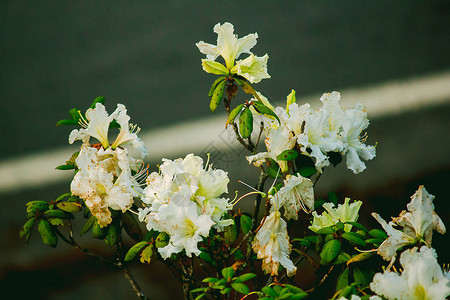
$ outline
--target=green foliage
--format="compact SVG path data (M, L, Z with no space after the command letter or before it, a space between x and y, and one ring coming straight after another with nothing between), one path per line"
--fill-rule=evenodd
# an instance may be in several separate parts
M58 240L53 228L52 227L48 221L44 219L41 219L38 224L38 231L41 237L43 243L49 246L54 248L57 246Z
M226 122L226 127L228 124L232 124L239 113L241 113L243 109L244 105L245 104L241 104L239 105L231 111Z
M292 150L286 150L281 153L277 156L277 160L288 161L290 161L296 159L298 156L298 152L294 150L290 149Z
M341 249L341 244L339 240L334 239L329 241L324 245L320 254L321 259L320 263L324 265L330 264L338 255Z
M294 300L308 298L308 294L301 289L295 286L288 284L281 285L277 285L273 284L274 285L263 287L259 293L259 299L265 299L267 300L271 299L276 300L280 299Z
M252 101L251 103L257 112L266 116L275 118L278 122L280 125L281 123L281 122L279 118L270 108L266 106L261 102L256 101Z
M242 214L240 218L240 222L241 228L243 233L246 234L251 230L252 224L252 218L249 216L245 214Z
M253 116L249 108L245 107L243 111L241 113L239 119L239 131L240 135L244 138L249 138L253 130Z
M210 105L210 109L213 113L215 111L217 107L223 99L226 82L225 80L222 80L217 83L217 84L211 97Z

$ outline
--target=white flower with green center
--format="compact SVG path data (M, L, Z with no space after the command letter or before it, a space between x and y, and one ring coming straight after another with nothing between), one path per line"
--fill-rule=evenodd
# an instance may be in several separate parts
M350 203L350 198L345 198L344 204L340 204L334 209L334 204L329 202L322 205L325 210L321 215L318 215L317 212L313 212L313 218L312 225L307 228L315 232L323 228L335 225L339 222L345 223L346 222L357 222L359 215L359 210L362 204L361 200ZM352 225L350 224L344 224L344 231L348 232L351 231Z
M345 116L342 121L342 130L341 135L344 145L344 149L343 154L347 155L347 167L356 174L360 173L366 169L364 162L360 159L369 160L374 158L376 154L375 146L369 146L364 144L366 137L361 137L362 132L367 128L369 124L366 108L362 104L357 104L354 109L350 109L345 112Z
M370 286L371 290L387 299L408 300L443 300L450 296L450 280L444 276L443 272L437 261L436 250L423 246L419 252L417 247L404 251L401 255L400 260L403 270L401 274L387 271L383 273L376 273Z
M209 44L201 41L196 44L201 53L206 54L207 58L202 60L202 64L203 68L206 72L221 75L237 74L247 79L252 83L256 83L265 78L271 78L267 71L267 64L268 56L267 54L262 57L258 57L252 54L251 50L256 44L258 35L254 33L238 39L234 32L234 26L227 22L222 25L219 23L214 26L214 32L218 34L217 45ZM245 59L235 62L243 52L251 55ZM225 66L214 60L220 55L225 60Z
M81 117L80 124L83 128L79 130L75 129L70 133L69 139L69 143L72 144L76 140L82 140L85 142L89 141L89 137L93 137L97 139L102 145L105 149L110 146L108 136L109 125L119 112L119 106L110 116L106 111L104 105L97 102L94 109L90 108L86 111L86 118Z
M278 210L274 210L267 218L263 219L263 223L256 235L252 243L252 247L256 254L258 259L262 259L262 269L267 273L269 273L273 276L277 276L280 263L286 269L288 277L295 275L297 269L289 257L291 250L291 246L289 242L289 238L286 227L286 222L281 218L281 214Z
M300 175L288 175L284 181L284 185L271 199L272 203L274 198L278 198L277 201L281 203L281 204L284 209L284 215L287 220L291 219L298 220L298 212L303 209L306 213L310 213L314 208L314 197L313 184L310 179L303 177ZM272 205L272 212L275 208L276 210L275 205Z
M141 152L141 158L143 158L149 154L143 142L138 138L137 134L140 130L140 128L129 123L130 118L127 114L126 106L118 104L116 109L110 116L106 111L104 105L100 103L96 103L95 109L88 109L86 113L86 118L80 119L80 124L83 128L79 130L75 129L72 131L69 137L69 143L72 143L76 140L83 140L84 143L88 142L90 137L96 138L102 145L104 149L110 148L110 145L108 137L109 127L112 121L115 119L120 126L120 132L111 146L113 150L125 144L132 144L134 148Z
M304 131L297 136L297 143L301 146L301 150L304 155L310 156L315 158L315 165L318 171L322 173L322 168L329 165L328 155L327 157L326 152L337 151L342 151L343 145L338 135L338 132L329 130L328 120L329 116L329 112L323 109L322 109L315 113L312 113L306 117Z
M385 260L391 260L399 248L408 245L413 245L422 239L430 248L431 245L433 229L442 234L446 232L445 226L440 218L434 211L434 207L433 202L434 196L427 192L424 186L420 186L413 196L411 196L411 201L407 206L408 211L402 211L400 215L387 224L376 212L371 214L382 226L388 235L388 238L382 243L378 249L378 254L382 256ZM394 226L402 227L402 230L394 228Z

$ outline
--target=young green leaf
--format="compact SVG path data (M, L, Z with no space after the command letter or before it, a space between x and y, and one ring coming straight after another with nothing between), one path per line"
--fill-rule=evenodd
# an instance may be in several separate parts
M324 245L322 250L320 254L321 259L320 263L324 265L331 263L338 255L341 249L341 244L339 240L334 239L329 241Z
M234 271L233 267L228 267L223 269L222 270L221 272L223 276L227 281L229 280L233 277L234 273Z
M31 201L26 204L27 210L26 208L27 213L33 212L31 213L39 212L43 212L49 209L49 203L45 201L37 200L35 201Z
M64 211L69 212L78 212L82 210L82 206L80 203L74 202L60 202L56 204L57 207Z
M53 248L57 246L58 241L57 237L48 221L44 219L41 219L38 224L38 232L40 233L43 243Z
M242 294L247 295L249 293L249 289L245 284L236 282L233 282L231 285L233 289Z
M240 218L240 222L241 228L244 234L246 234L251 230L252 224L252 218L247 215L243 214L242 214Z
M113 247L117 242L119 238L120 232L120 228L119 224L113 223L108 227L108 231L106 236L105 238L105 242L108 246Z
M249 108L247 106L241 113L239 119L239 131L242 137L244 138L248 138L251 134L253 130L253 116Z
M217 85L214 91L212 97L211 95L210 109L213 113L215 111L217 107L220 103L221 102L224 95L224 91L226 83L226 81L224 80L217 84Z
M298 156L298 152L296 150L290 149L291 150L286 150L281 153L277 156L277 160L288 161L294 160Z
M94 109L97 103L98 103L104 104L105 102L105 98L103 96L99 96L95 98L90 107L92 109Z
M348 283L349 275L349 268L345 268L338 276L336 286L336 290L340 290L347 286L348 286L349 282Z
M141 241L130 248L126 254L124 261L129 261L133 259L134 259L141 249L145 246L149 244L149 243L145 241Z
M351 243L356 245L363 246L367 246L367 245L363 239L355 235L346 232L342 234L342 237Z
M225 127L227 127L228 124L232 124L237 116L242 110L244 106L244 104L240 104L230 112L227 120L226 123Z
M107 227L104 228L100 227L100 226L97 221L93 223L92 230L92 237L96 239L104 239L106 236L108 232Z
M387 234L383 231L379 229L373 229L369 231L369 235L375 238L376 238L384 240L387 238Z
M90 216L90 217L83 226L80 232L80 235L82 235L88 232L91 228L93 224L97 222L95 217L94 216Z
M36 219L37 218L33 217L29 219L28 219L26 223L23 226L21 231L20 232L20 238L22 238L28 234L31 230L33 227L35 223Z
M279 122L277 123L281 124L279 117L268 107L266 106L262 103L258 101L252 101L252 103L251 103L257 112L266 116L269 116L274 118Z
M143 250L140 256L140 259L141 263L150 263L152 255L153 255L153 246L154 245L150 244Z
M217 78L211 86L210 90L208 94L208 97L212 97L215 90L218 84L225 80L227 78L224 76Z
M63 119L59 121L56 124L56 126L67 125L76 125L79 123L75 120L67 119Z
M235 282L239 283L244 282L253 278L257 276L256 274L252 273L247 273L242 275L241 275L235 278L234 281Z

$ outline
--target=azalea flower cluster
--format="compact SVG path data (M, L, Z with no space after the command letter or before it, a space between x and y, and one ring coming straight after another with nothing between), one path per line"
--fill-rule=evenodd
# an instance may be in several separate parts
M178 253L185 249L186 256L199 255L200 251L197 245L204 237L208 236L212 228L221 231L226 226L233 224L233 220L224 218L225 213L232 208L228 199L219 196L229 191L227 187L229 180L226 172L219 169L214 169L210 166L203 167L203 159L190 153L183 159L170 160L166 159L160 167L160 172L154 172L149 175L146 181L147 185L144 190L142 201L147 206L139 211L139 219L147 224L147 229L167 233L170 237L168 244L164 247L158 248L159 252L164 259L168 258L174 253Z
M71 144L78 139L83 141L79 154L75 161L78 169L71 184L71 192L84 200L92 215L96 217L100 226L105 227L112 222L111 213L109 209L125 211L130 208L141 190L139 182L145 177L145 171L141 168L143 164L141 159L132 158L124 147L129 144L141 152L141 157L145 157L148 152L144 144L137 136L138 127L129 124L129 118L125 106L118 104L117 109L109 116L104 105L96 102L95 108L88 109L84 117L80 112L80 120L81 130L74 129L68 138ZM120 127L120 131L113 143L109 143L108 135L109 127L114 120ZM90 137L97 139L100 143L90 145Z
M314 159L316 169L321 173L323 168L330 164L328 153L337 152L347 156L347 167L356 174L362 172L366 167L362 160L372 160L375 156L375 146L365 145L365 138L362 134L369 124L367 117L367 111L363 105L358 104L353 108L344 111L339 103L340 92L325 93L320 99L323 105L317 112L311 108L309 104L298 105L295 101L295 92L293 91L287 98L287 108L277 107L273 110L280 117L281 125L275 120L270 120L265 128L266 144L267 151L246 158L249 162L259 166L268 158L276 160L280 167L282 172L286 172L288 167L287 162L276 158L282 151L298 148L301 153Z
M209 44L201 41L196 44L201 53L206 54L207 58L202 60L202 67L206 72L219 75L231 75L236 74L245 78L252 83L259 83L262 79L271 78L267 71L267 66L268 54L261 57L254 55L250 50L256 45L258 36L257 32L238 39L234 32L234 26L227 22L222 25L219 23L214 26L214 31L218 36L216 45ZM240 55L245 53L250 55L242 60L236 61ZM220 56L225 60L225 66L215 60Z

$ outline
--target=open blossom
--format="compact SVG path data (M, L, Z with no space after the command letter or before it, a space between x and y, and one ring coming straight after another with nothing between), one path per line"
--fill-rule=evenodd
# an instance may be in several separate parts
M338 298L338 300L361 300L361 297L356 295L352 295L351 298L347 298L343 297ZM367 298L370 300L382 300L382 298L376 295L374 295Z
M141 189L136 177L131 174L131 169L138 171L142 161L129 157L126 149L117 148L113 151L110 147L106 150L102 148L98 149L90 146L84 143L76 160L77 165L79 170L75 176L71 184L71 192L84 200L92 215L96 217L100 226L104 227L111 223L111 215L109 208L116 210L120 210L125 211L131 207L133 203L133 197L138 196L138 193Z
M362 204L361 200L350 203L350 198L345 198L344 204L340 204L334 209L334 204L328 202L323 204L323 208L326 210L320 215L318 215L317 212L313 212L313 218L312 225L307 228L315 232L323 228L335 225L339 222L345 223L346 222L356 222L359 216L359 210ZM353 226L351 224L344 224L344 231L349 232Z
M375 219L381 224L383 228L388 234L388 238L382 243L378 249L378 253L386 260L391 260L396 253L397 249L403 246L408 245L415 244L418 240L423 239L428 246L431 246L433 229L442 234L446 232L445 226L440 218L434 211L434 207L433 202L434 196L428 193L424 186L420 186L413 196L411 196L411 201L407 206L408 211L403 210L398 217L394 218L388 225L377 213L372 213ZM394 228L394 226L403 228L401 230Z
M314 197L313 184L310 179L303 177L300 175L288 175L284 181L284 185L271 199L273 203L273 198L278 198L277 200L284 209L284 215L288 221L290 219L298 220L298 211L303 210L308 213L314 209ZM276 206L272 204L272 210L274 210Z
M376 294L381 295L387 299L409 300L430 299L443 300L450 296L450 280L444 276L443 272L437 261L436 251L423 245L419 252L417 247L403 252L400 257L400 262L402 266L403 270L401 274L387 271L383 273L376 273L370 287Z
M104 105L100 103L96 103L95 108L89 108L86 112L86 117L80 120L81 129L75 129L70 133L69 140L71 144L76 140L83 140L83 142L89 142L90 137L96 138L102 145L105 150L110 146L108 135L109 127L112 121L116 120L120 127L120 132L111 146L112 150L120 146L128 143L133 145L134 148L140 151L143 159L148 153L146 147L136 134L139 132L139 127L129 124L130 117L127 115L127 111L124 105L118 104L116 109L110 116L106 111Z
M277 107L272 110L279 116L280 122L270 119L265 124L265 141L267 152L262 152L246 158L249 162L259 166L268 158L276 160L280 167L282 172L287 172L287 162L275 159L282 151L293 149L297 147L303 155L311 157L315 162L315 166L319 173L330 164L328 153L336 152L346 156L348 168L356 174L362 172L366 167L363 160L372 160L375 156L375 146L364 145L365 139L363 132L369 125L366 109L363 105L358 104L353 108L344 111L339 103L340 97L339 92L325 93L320 99L324 105L318 110L313 110L308 103L300 106L296 103L295 90L288 95L286 109L282 107Z
M289 257L291 250L291 246L289 242L289 238L286 227L286 222L281 218L281 214L278 210L274 210L268 217L263 220L263 224L257 233L252 243L252 247L256 254L258 259L262 259L262 268L266 273L270 273L272 275L278 275L278 271L280 263L286 270L289 277L295 275L297 269Z
M258 35L254 33L238 39L234 32L234 26L227 22L222 25L219 23L214 26L214 32L218 34L217 45L209 44L201 41L196 44L201 53L206 54L207 58L202 60L202 64L203 68L206 72L221 75L237 74L247 79L252 83L256 83L265 78L271 78L267 71L267 64L268 56L267 54L262 57L257 57L250 51L256 44ZM242 53L251 54L245 59L236 61ZM225 61L225 66L215 60L220 55Z
M232 208L228 199L220 196L228 191L227 185L229 181L227 173L219 169L213 169L209 166L204 170L203 161L200 157L189 154L183 159L170 160L166 159L160 167L160 173L155 172L149 175L146 180L147 186L144 190L145 197L141 198L146 207L139 210L139 219L147 224L147 229L167 233L170 237L168 246L157 249L164 259L175 253L185 250L189 258L192 254L199 255L198 243L209 234L211 227L221 231L226 226L233 224L233 220L224 218L224 214Z

